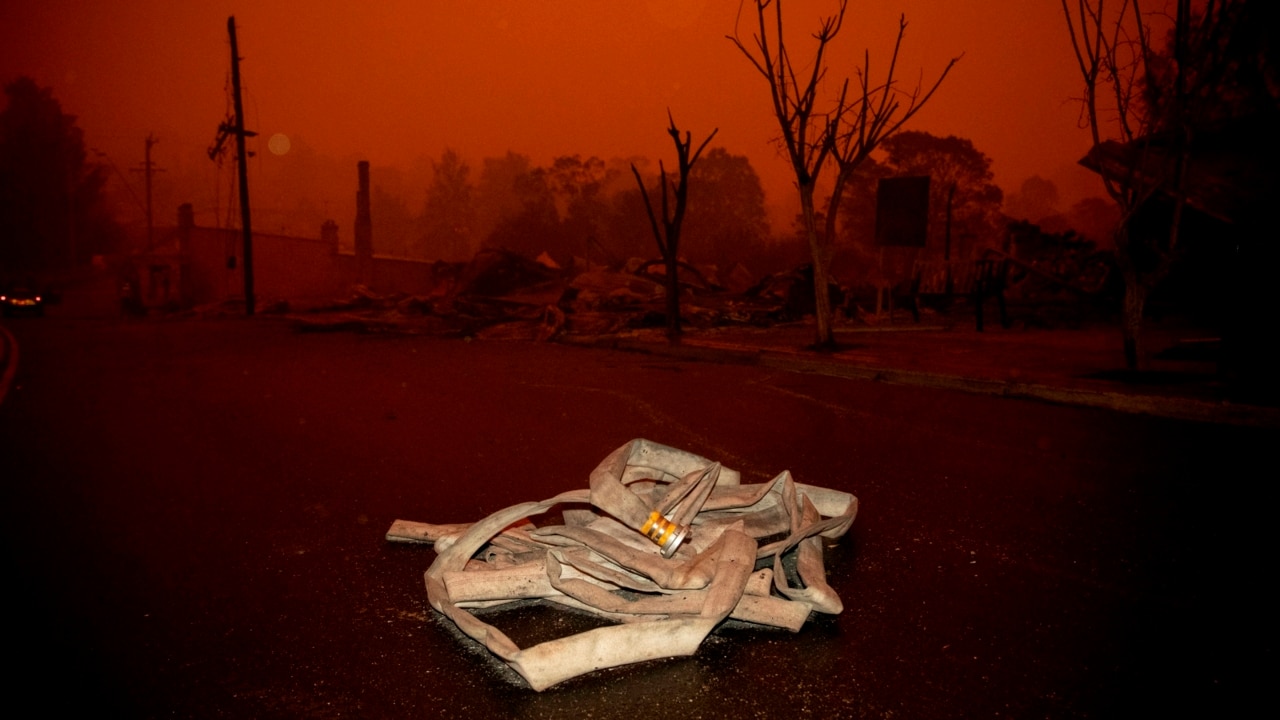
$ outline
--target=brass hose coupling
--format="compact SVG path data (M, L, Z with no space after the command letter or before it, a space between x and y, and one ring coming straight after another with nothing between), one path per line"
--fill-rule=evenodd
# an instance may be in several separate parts
M641 528L641 533L650 538L661 549L664 558L670 558L676 551L688 534L688 526L681 527L655 510L650 513L647 520Z

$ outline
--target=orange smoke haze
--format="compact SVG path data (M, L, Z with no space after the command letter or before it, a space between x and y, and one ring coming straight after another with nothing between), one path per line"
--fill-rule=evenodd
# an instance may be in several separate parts
M666 128L668 110L696 139L719 127L715 144L749 157L764 183L775 220L790 218L797 206L789 168L771 141L778 133L763 80L725 35L751 35L752 18L737 0L573 0L454 2L443 0L387 0L377 3L271 0L243 3L218 0L102 2L87 0L46 0L0 4L0 82L25 74L53 90L66 112L77 116L89 145L137 187L147 133L159 138L151 159L166 172L156 178L156 211L166 223L179 202L194 202L200 223L212 223L229 205L230 163L220 170L205 154L230 106L227 17L236 16L248 127L260 134L250 141L255 218L296 201L302 191L347 231L354 216L355 161L367 158L377 174L422 167L448 147L460 152L477 178L482 159L515 151L542 165L561 155L673 160L674 152ZM1077 124L1079 79L1059 3L1051 0L855 0L830 60L832 80L852 76L869 50L872 78L883 77L901 13L909 22L898 73L903 84L931 83L952 56L965 55L911 128L966 137L993 160L996 181L1009 193L1034 174L1057 182L1064 210L1074 200L1097 193L1089 175L1075 165L1090 141ZM795 57L811 57L809 38L820 16L834 11L836 0L789 0L787 7ZM349 168L349 181L336 187L306 187L306 173L287 167L308 157ZM401 182L406 203L418 209L425 188ZM315 236L319 228L272 228L269 218L262 228Z

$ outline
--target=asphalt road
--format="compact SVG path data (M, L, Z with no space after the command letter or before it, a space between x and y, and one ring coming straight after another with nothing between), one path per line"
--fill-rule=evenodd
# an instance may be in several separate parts
M1204 425L951 392L551 345L350 334L298 334L278 319L121 322L52 308L47 318L9 321L22 361L0 411L0 477L10 665L4 681L12 705L132 717L871 717L884 718L1007 717L1228 716L1270 696L1276 637L1269 587L1274 431ZM841 616L814 618L799 634L722 626L694 656L600 672L536 694L428 608L421 578L434 552L383 541L393 519L465 523L515 503L585 486L587 474L608 452L639 436L718 459L756 482L789 468L800 481L854 492L862 508L851 534L828 550L828 572L847 609ZM534 606L493 620L521 643L583 627L578 617Z

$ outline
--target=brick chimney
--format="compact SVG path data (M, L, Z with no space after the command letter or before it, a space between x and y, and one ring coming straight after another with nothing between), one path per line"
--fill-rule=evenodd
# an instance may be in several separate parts
M372 230L370 204L369 162L361 160L358 164L358 173L359 187L356 200L357 209L354 227L354 248L356 259L358 282L367 286L371 283L373 259Z

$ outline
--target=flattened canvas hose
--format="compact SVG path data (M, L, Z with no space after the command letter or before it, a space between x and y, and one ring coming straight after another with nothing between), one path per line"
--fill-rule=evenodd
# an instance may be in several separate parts
M435 525L397 520L386 535L391 542L433 542L438 555L424 575L430 605L509 665L537 691L595 670L649 660L694 654L708 633L727 618L798 631L811 612L840 613L843 605L825 578L821 537L838 538L849 529L857 513L857 499L850 493L797 484L786 471L765 484L741 485L739 473L694 454L639 438L614 451L590 474L589 489L570 491L548 499L511 506L471 525ZM523 648L469 611L519 600L541 599L588 612L619 623ZM565 522L538 527L528 520L559 507Z

